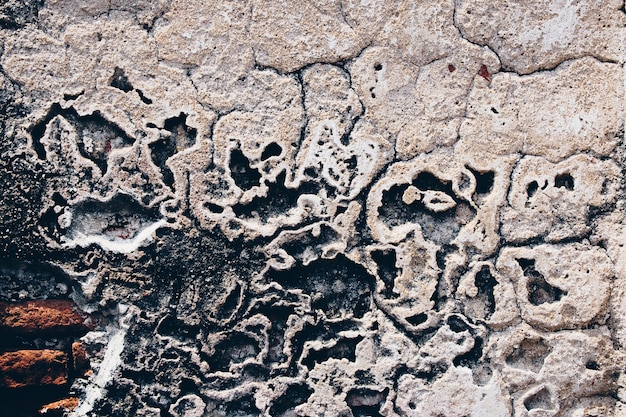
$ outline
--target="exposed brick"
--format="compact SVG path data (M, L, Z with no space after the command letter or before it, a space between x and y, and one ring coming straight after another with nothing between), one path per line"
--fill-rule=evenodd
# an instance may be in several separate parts
M89 328L85 322L86 318L80 314L75 304L70 300L37 300L18 303L0 303L0 331L8 331L21 334L49 334L53 333L58 335L72 333L86 332Z
M62 351L45 349L43 350L21 350L0 354L0 387L13 388L19 388L31 386L52 385L64 385L68 383L68 355Z
M75 371L77 376L87 376L91 371L90 367L90 363L87 357L87 354L82 343L78 342L74 342L71 347L73 360L73 367Z
M40 414L48 416L63 416L64 412L72 410L78 406L78 399L74 397L71 397L64 399L44 405L39 411Z

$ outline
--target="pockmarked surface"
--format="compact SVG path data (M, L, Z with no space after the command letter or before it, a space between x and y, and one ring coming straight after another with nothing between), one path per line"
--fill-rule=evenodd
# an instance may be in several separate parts
M626 145L624 138L626 68L626 13L623 0L530 0L525 2L461 0L419 2L371 0L283 1L6 0L0 10L0 413L11 415L130 416L298 416L543 417L626 416Z

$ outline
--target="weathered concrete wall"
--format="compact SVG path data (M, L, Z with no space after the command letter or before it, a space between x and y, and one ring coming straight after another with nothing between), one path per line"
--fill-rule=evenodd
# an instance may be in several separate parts
M441 1L237 1L5 0L0 7L0 360L0 415L34 415L38 410L75 416L462 416L626 416L626 182L625 105L626 13L623 0Z

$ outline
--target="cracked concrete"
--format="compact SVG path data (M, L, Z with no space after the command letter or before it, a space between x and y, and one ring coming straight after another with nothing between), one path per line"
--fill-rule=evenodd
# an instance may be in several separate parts
M0 177L3 203L0 236L0 302L16 310L42 299L73 301L94 323L81 341L93 373L69 376L48 393L38 385L0 390L0 413L29 417L40 408L73 415L202 416L626 416L626 295L624 190L626 75L626 15L622 1L535 0L518 4L503 1L448 0L440 2L334 0L297 2L223 1L205 5L186 0L134 1L9 0L0 7ZM51 349L71 358L67 338L35 333L25 336L0 328L0 354Z

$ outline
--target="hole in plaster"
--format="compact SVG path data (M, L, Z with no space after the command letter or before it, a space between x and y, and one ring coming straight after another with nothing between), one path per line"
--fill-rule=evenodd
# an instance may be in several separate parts
M280 363L284 361L286 357L283 351L285 340L285 330L287 327L287 322L291 314L294 314L294 310L292 307L280 306L270 306L272 307L263 306L264 308L251 310L254 312L258 311L270 320L271 326L268 330L268 345L267 362L272 363Z
M33 146L38 156L42 160L46 158L46 153L41 140L47 129L59 129L58 123L50 122L59 115L71 123L76 132L78 149L82 156L94 162L100 169L103 175L107 170L107 162L109 154L114 150L129 146L134 143L134 139L129 138L121 128L104 118L98 111L86 116L80 116L74 108L63 109L58 103L54 103L43 120L31 127L30 132L33 139Z
M346 359L351 362L356 362L356 347L364 338L360 336L355 338L341 338L332 346L320 349L321 350L313 350L309 351L307 356L302 360L302 364L306 366L309 369L313 369L316 364L322 363L332 358L337 359Z
M260 350L258 343L255 339L241 332L231 332L227 337L215 346L215 354L209 360L209 365L212 371L228 371L232 365L242 363L247 359L256 357Z
M517 259L518 263L523 270L524 274L527 278L528 299L530 303L536 306L546 303L551 303L559 301L567 292L551 285L545 280L544 276L535 269L535 259Z
M483 266L478 272L475 277L475 285L478 289L478 294L477 298L482 301L486 309L484 317L487 319L494 313L495 309L494 287L499 284L496 279L492 276L490 268L487 266Z
M172 189L174 185L174 174L166 164L167 160L177 153L189 148L195 145L197 130L186 125L187 114L182 113L177 117L167 119L164 124L164 129L169 133L161 136L159 140L149 144L152 158L155 164L160 170L163 177L163 182Z
M265 148L261 156L261 160L264 161L272 157L277 157L281 155L282 153L282 147L276 143L272 142Z
M284 395L275 400L270 408L270 415L274 417L293 417L297 415L294 410L298 405L305 404L314 391L311 388L304 384L295 384L288 387Z
M475 218L476 210L469 203L455 198L451 183L440 180L430 172L421 172L411 184L394 185L388 190L383 192L382 204L378 211L380 216L387 225L392 227L408 223L415 223L420 225L423 234L426 239L441 245L453 240L463 225ZM411 202L406 196L416 196Z
M118 194L109 201L86 200L71 208L71 222L65 235L66 245L71 246L86 246L95 243L108 250L126 253L134 250L140 245L151 238L152 233L164 224L165 220L159 220L159 214L158 207L150 209L143 206L127 194Z
M433 174L427 171L421 171L417 176L412 184L421 190L432 190L445 192L451 195L452 191L451 184L447 181L443 181L438 178Z
M320 256L324 248L333 242L337 242L340 238L339 234L332 228L327 225L323 224L319 226L319 234L310 231L295 235L284 242L281 246L287 253L301 263L307 263Z
M395 280L398 275L399 270L396 266L396 255L395 251L392 247L391 249L379 250L375 250L371 252L372 258L378 267L378 276L384 284L384 288L383 295L387 298L397 298L398 294L394 293L393 290L395 284Z
M171 315L167 315L160 320L155 330L157 334L164 336L172 337L181 340L194 340L199 331L198 327L186 325L184 322Z
M245 191L250 189L255 186L259 186L260 184L261 175L257 169L253 169L250 165L250 162L240 149L236 148L231 151L229 167L231 176L239 188Z
M243 289L238 282L233 289L229 292L224 301L218 308L216 318L222 320L226 320L230 318L235 312L239 304L242 294Z
M415 376L428 382L433 382L444 374L448 370L449 366L444 362L440 362L432 364L428 370L421 371L416 373Z
M223 213L224 209L223 207L209 202L204 202L203 205L206 209L214 213L219 213L217 214Z
M368 388L359 388L352 388L346 395L346 404L350 407L354 417L382 417L380 410L386 400L389 391L388 387L380 391Z
M484 343L482 338L478 336L474 338L474 346L467 352L454 358L453 363L456 366L463 366L469 368L475 367L482 357L483 353L483 345Z
M539 372L543 366L545 359L550 353L552 349L548 346L542 338L526 338L514 348L512 352L506 357L506 363L510 366L520 369L528 370L534 373L539 373Z
M483 172L477 171L471 168L467 167L474 176L476 180L476 189L475 191L478 196L484 196L488 194L493 190L495 174L494 171L489 171Z
M563 173L565 174L560 174L555 177L555 187L560 188L564 188L570 191L574 189L574 181L573 177L569 174L567 173Z
M129 92L133 90L133 87L126 76L123 70L118 67L114 67L114 72L110 80L109 84L113 87L121 90L125 92Z
M426 322L429 316L425 313L419 313L419 314L408 317L405 320L414 326L418 326Z
M85 93L82 91L80 92L75 94L71 94L67 93L63 95L63 99L66 101L70 101L75 100Z
M314 195L318 193L320 187L317 183L311 182L302 183L297 190L288 188L284 186L286 175L284 171L277 176L276 182L267 184L268 188L266 197L255 197L249 204L238 204L232 207L235 214L241 218L252 218L257 219L262 222L267 222L268 218L277 217L283 215L296 206L299 197L306 194Z
M530 198L534 196L538 190L539 188L537 181L533 181L529 183L526 190L528 198Z
M554 408L552 397L550 391L544 387L524 400L524 406L528 411L536 409L551 410Z
M470 327L469 326L464 319L457 315L452 315L447 319L447 323L451 330L457 333L461 333L465 331L470 331Z
M297 266L285 271L269 270L268 279L279 283L286 289L300 289L311 296L312 308L325 313L328 318L337 318L348 315L360 318L369 310L374 279L364 267L349 260L342 254L333 259L319 259L306 266Z

